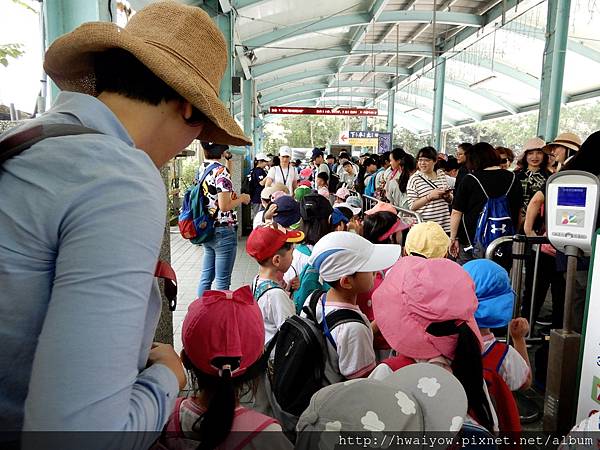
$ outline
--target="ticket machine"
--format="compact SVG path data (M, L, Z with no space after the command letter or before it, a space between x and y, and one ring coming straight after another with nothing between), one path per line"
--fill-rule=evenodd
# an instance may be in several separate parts
M546 190L546 201L545 205L547 234L552 245L567 256L566 284L563 329L551 331L547 381L544 409L544 430L548 432L567 432L573 425L575 418L575 408L577 404L577 375L581 335L573 331L573 320L572 307L574 299L578 257L591 255L596 228L600 183L598 177L584 171L567 171L554 174L548 180Z

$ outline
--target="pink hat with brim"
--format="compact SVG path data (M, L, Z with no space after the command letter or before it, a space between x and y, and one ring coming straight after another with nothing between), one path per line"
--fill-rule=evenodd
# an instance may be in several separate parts
M457 326L465 322L477 337L482 346L482 339L474 317L478 304L472 279L461 266L447 259L427 259L408 255L398 260L387 273L383 282L373 294L373 304L375 319L382 334L389 344L401 355L418 360L428 360L441 355L450 359L454 359L458 336L454 335L436 337L426 331L431 323L450 321L454 320Z
M379 201L374 207L366 211L365 212L366 215L371 215L380 212L390 212L394 214L397 214L398 212L395 207L391 204L386 202L383 202Z
M378 238L378 242L383 242L395 233L399 231L402 231L407 229L411 227L412 224L400 218L398 218L395 224L388 230L382 235Z

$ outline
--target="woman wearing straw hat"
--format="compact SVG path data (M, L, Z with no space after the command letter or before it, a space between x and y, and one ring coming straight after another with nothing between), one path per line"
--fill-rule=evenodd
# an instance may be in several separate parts
M43 67L62 91L47 114L28 122L10 138L39 132L37 125L62 124L89 128L83 135L64 135L42 140L2 165L0 219L0 314L11 319L0 323L3 350L0 354L0 431L41 430L161 431L171 412L179 389L185 386L186 378L179 359L171 346L152 343L162 306L154 274L164 232L166 212L165 189L158 169L195 139L233 145L250 144L218 97L219 85L227 64L226 42L209 16L199 8L172 2L157 2L139 11L123 29L112 23L87 23L56 40L47 51ZM113 442L117 435L94 435L97 448L131 448ZM155 437L151 433L136 436L140 448L147 448Z

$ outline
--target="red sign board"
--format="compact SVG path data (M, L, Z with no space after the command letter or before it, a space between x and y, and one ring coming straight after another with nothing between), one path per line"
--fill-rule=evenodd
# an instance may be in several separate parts
M358 108L327 108L305 107L298 107L286 106L280 107L272 106L268 109L270 114L281 114L304 115L330 115L353 116L378 116L378 109Z

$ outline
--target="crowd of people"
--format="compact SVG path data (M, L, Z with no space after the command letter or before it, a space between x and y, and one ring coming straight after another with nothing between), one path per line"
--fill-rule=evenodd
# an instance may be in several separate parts
M134 15L124 29L102 23L88 23L55 41L48 50L43 67L62 90L52 109L0 138L2 157L0 219L0 310L6 318L0 327L4 352L0 353L0 443L3 448L48 448L48 435L33 445L27 431L132 431L152 433L96 434L83 445L62 444L53 448L300 448L329 448L349 432L439 431L490 436L520 431L519 419L511 390L526 389L534 382L525 343L529 322L512 314L515 294L504 266L484 258L475 222L489 198L504 197L514 231L543 235L542 212L544 185L550 172L571 169L600 173L597 153L600 131L582 141L570 132L547 144L539 139L528 140L514 170L509 170L515 153L483 142L458 146L455 158L444 156L431 147L406 151L399 147L381 155L329 155L315 147L308 163L293 161L291 148L283 146L276 157L258 153L250 178L251 193L236 193L224 157L227 145L251 145L217 95L226 66L226 43L212 19L200 9L174 2L156 2ZM157 265L166 218L165 191L159 169L195 139L202 141L204 159L197 178L215 233L203 243L204 257L197 298L189 307L182 326L183 351L178 356L170 345L153 342L161 310ZM238 240L236 207L252 204L254 228L244 245L259 267L251 285L229 291ZM561 275L561 253L549 250L543 269ZM405 208L419 214L423 222L406 221L397 213ZM511 347L495 338L504 328L511 337ZM372 197L376 203L365 211L363 198ZM553 316L560 313L560 299L553 299ZM529 303L536 312L543 295Z

